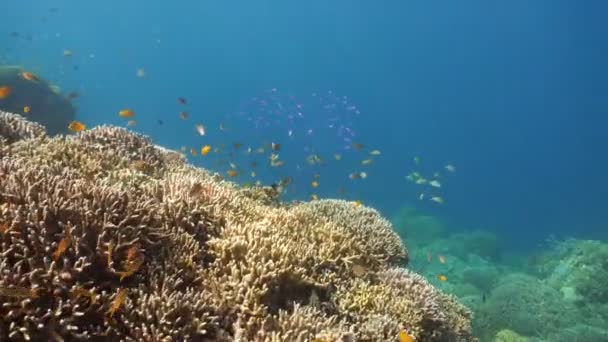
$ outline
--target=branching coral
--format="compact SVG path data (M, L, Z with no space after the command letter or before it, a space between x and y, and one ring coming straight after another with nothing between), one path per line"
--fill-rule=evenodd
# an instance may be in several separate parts
M405 327L424 341L470 341L470 313L453 299L441 293L417 275L398 267L407 261L407 252L389 223L374 210L343 201L327 200L286 206L245 191L211 173L187 165L179 154L154 146L149 139L120 128L102 127L71 136L50 138L37 134L13 133L15 129L3 127L19 119L7 113L0 121L0 131L6 140L0 156L0 296L5 299L0 311L0 339L40 339L54 336L72 340L104 339L121 340L307 341L317 338L324 341L391 340Z

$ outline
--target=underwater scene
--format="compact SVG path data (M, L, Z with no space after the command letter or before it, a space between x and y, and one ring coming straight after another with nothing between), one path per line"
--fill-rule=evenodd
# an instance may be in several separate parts
M536 0L492 1L201 0L143 1L5 0L0 19L0 341L271 341L324 342L355 341L608 342L608 49L605 1Z

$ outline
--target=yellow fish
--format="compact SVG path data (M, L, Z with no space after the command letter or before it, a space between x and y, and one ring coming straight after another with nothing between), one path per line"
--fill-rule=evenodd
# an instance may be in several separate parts
M125 118L130 118L134 116L136 114L130 109L124 109L120 111L119 112L119 116Z
M23 111L25 114L29 113L31 110L32 109L28 106L24 106Z
M439 274L438 276L437 274L437 279L443 282L447 281L448 279L445 275Z
M399 342L413 342L415 341L414 337L409 334L406 330L401 330L399 333Z
M312 180L311 185L313 188L316 188L320 185L319 184L317 181L313 181Z
M68 129L73 132L80 132L85 130L86 129L86 125L78 121L73 121L68 124Z
M212 148L210 145L206 145L202 147L200 152L202 156L205 156L211 152Z

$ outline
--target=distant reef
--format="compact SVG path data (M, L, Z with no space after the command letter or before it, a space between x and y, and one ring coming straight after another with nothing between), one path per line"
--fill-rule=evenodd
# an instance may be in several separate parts
M453 297L436 289L421 276L405 268L409 254L389 222L373 209L340 199L295 203L282 203L272 186L244 189L208 171L189 165L181 154L154 145L150 139L121 128L102 126L73 135L49 137L44 127L15 114L0 112L0 311L0 340L125 341L396 341L402 329L419 341L471 341L471 313Z
M0 87L10 87L10 95L5 98L0 99L0 110L17 113L23 113L28 119L39 123L45 126L47 134L52 135L63 133L68 133L67 128L68 123L75 118L76 110L69 98L63 95L58 87L49 83L37 75L32 74L33 79L27 79L23 77L23 72L28 73L25 69L19 66L0 66ZM24 110L27 106L27 112Z

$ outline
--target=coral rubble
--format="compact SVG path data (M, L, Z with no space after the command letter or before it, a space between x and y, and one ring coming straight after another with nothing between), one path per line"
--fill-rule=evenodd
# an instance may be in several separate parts
M39 126L12 114L0 113L0 286L1 308L0 339L114 340L283 341L395 341L400 330L405 328L420 341L471 341L470 312L450 296L441 293L420 276L401 267L409 256L390 224L372 209L336 199L292 204L264 200L254 193L270 193L261 188L247 191L207 171L188 165L180 154L155 146L149 139L120 128L103 126L71 136L47 137Z

